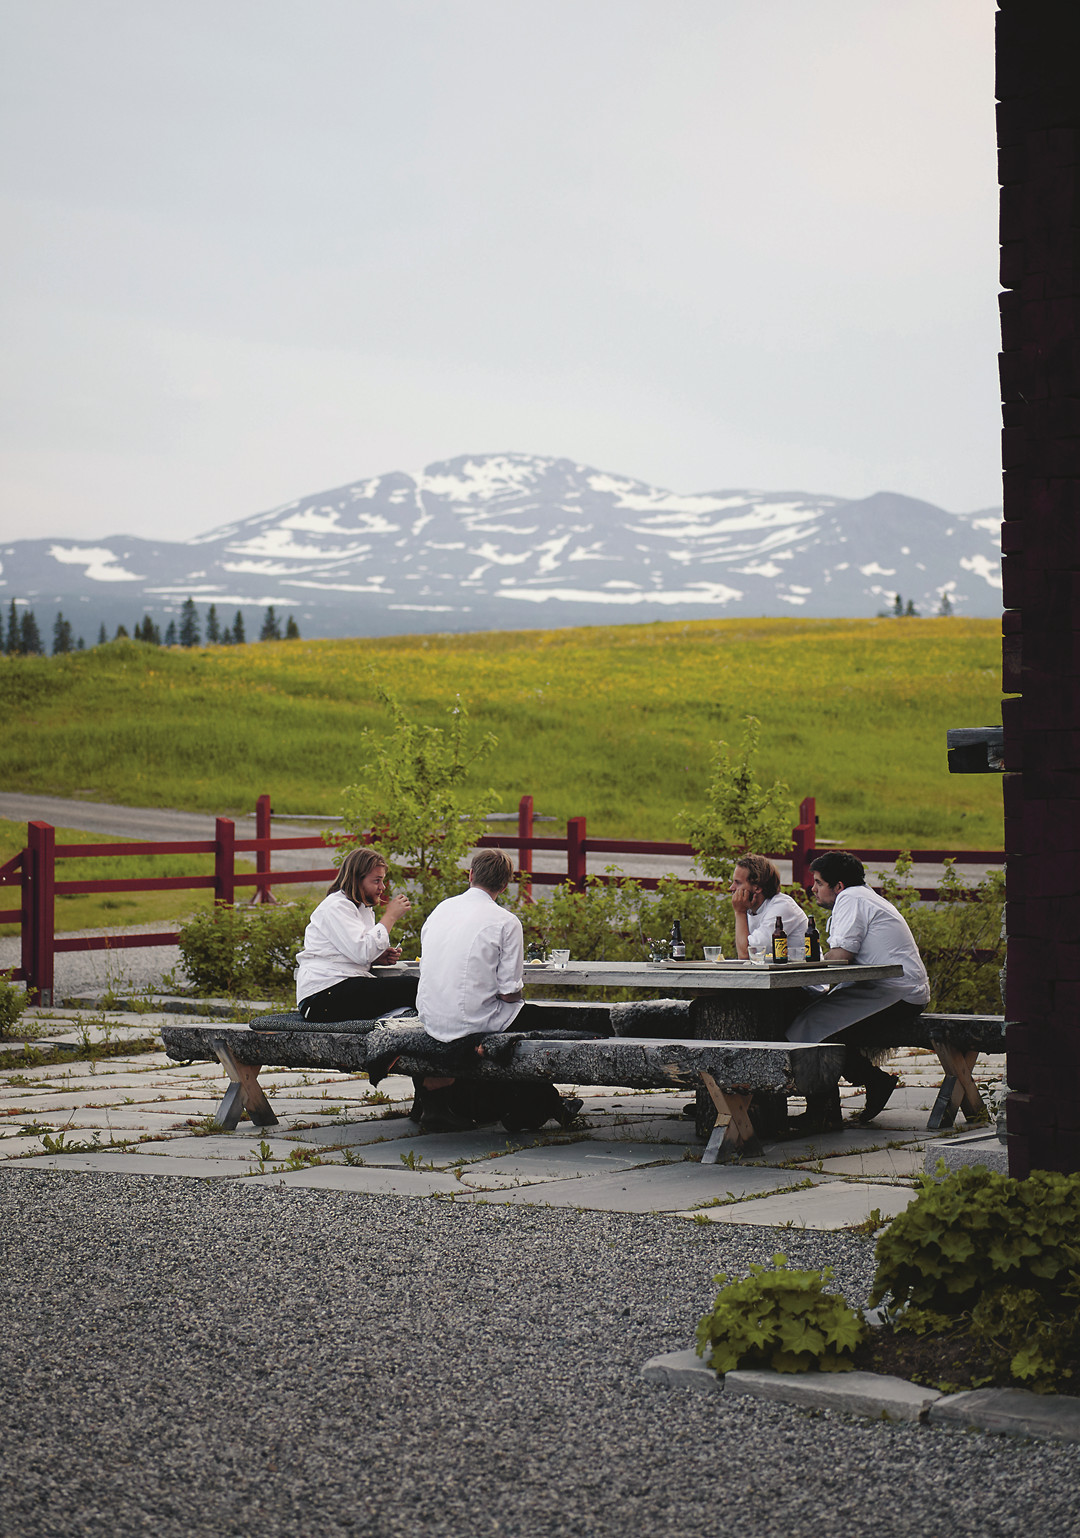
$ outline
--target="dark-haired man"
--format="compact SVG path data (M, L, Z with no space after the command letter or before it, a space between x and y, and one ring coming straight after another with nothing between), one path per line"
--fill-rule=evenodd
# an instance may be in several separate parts
M858 1120L869 1123L883 1109L899 1080L872 1063L852 1044L848 1032L870 1020L903 1024L920 1015L929 1000L929 981L911 930L896 907L866 885L863 863L847 851L823 853L811 862L814 900L829 911L827 960L868 965L898 964L903 968L901 977L839 985L807 1006L789 1026L788 1039L800 1042L817 1042L829 1039L845 1040L847 1047L843 1076L852 1083L865 1086L867 1100ZM808 1102L807 1129L824 1130L841 1125L838 1091L815 1105Z
M736 955L743 960L749 959L750 946L770 947L777 919L781 919L787 941L789 960L803 960L807 927L807 916L794 899L780 891L781 879L777 868L764 856L749 854L737 861L729 889L735 918Z
M497 902L513 876L511 861L499 850L482 850L472 858L468 890L437 905L421 930L421 966L416 1005L427 1034L446 1044L480 1036L501 1033L532 1012L523 1000L524 943L521 921ZM509 1130L540 1126L551 1117L567 1124L581 1107L581 1100L563 1102L552 1085L541 1084L486 1083L450 1078L441 1082L424 1080L421 1126L426 1130L453 1130L500 1119Z

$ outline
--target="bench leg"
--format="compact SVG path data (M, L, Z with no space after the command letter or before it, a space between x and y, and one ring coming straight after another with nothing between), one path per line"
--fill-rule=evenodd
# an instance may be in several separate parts
M214 1118L227 1131L235 1130L245 1110L254 1125L265 1127L278 1125L278 1120L258 1082L259 1068L239 1063L229 1049L218 1040L211 1044L231 1083Z
M764 1150L755 1132L749 1116L751 1095L721 1089L708 1071L702 1071L701 1078L717 1110L717 1121L702 1157L702 1163L709 1164L730 1162L744 1154L756 1157L762 1155Z
M978 1051L965 1052L941 1042L935 1042L933 1046L946 1073L928 1120L928 1130L952 1127L962 1104L966 1123L974 1125L988 1122L988 1113L971 1075L978 1057Z

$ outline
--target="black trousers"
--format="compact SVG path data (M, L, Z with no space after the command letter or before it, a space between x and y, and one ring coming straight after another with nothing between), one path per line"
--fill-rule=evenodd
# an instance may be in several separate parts
M337 1021L353 1019L374 1019L391 1010L402 1007L415 1007L419 976L386 978L365 976L347 978L302 1000L298 1006L300 1014L308 1021Z

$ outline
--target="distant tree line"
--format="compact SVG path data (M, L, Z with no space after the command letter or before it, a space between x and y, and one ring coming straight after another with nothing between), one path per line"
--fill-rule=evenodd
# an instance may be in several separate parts
M877 617L919 617L919 612L911 598L904 602L900 593L895 593L891 608L884 610L879 610ZM947 588L941 588L939 592L939 603L937 611L937 617L948 617L953 615L954 608Z
M193 648L203 645L203 632L195 602L188 596L181 608L180 621L170 620L163 634L149 613L143 615L130 633L122 622L118 625L113 639L131 639L158 646ZM15 600L11 599L6 628L0 629L3 654L8 655L45 655L46 647L33 610L27 607L19 611ZM205 645L243 645L247 640L242 612L238 609L232 624L221 625L215 604L210 604L205 617ZM300 640L300 631L293 615L289 615L283 628L274 606L269 606L265 612L258 641ZM59 610L53 628L51 655L58 655L87 649L84 637L75 638L71 624ZM108 644L106 625L101 623L96 645Z

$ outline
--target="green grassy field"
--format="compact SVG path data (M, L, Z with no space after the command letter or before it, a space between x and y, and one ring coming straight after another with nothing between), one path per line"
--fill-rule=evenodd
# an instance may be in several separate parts
M741 718L751 712L762 721L762 774L789 783L793 807L807 793L817 796L820 836L859 845L1001 847L1001 785L998 776L949 776L944 738L948 727L990 724L1000 720L999 627L995 621L953 619L736 620L509 633L268 644L184 651L121 641L83 653L54 658L0 658L0 783L7 789L224 813L250 811L258 794L270 791L276 813L337 813L342 787L365 776L359 731L385 722L374 684L379 680L422 720L438 725L459 693L477 730L496 733L499 752L479 768L478 782L497 788L505 811L531 791L538 811L561 819L584 814L593 836L679 839L678 812L696 806L718 738L739 739Z

